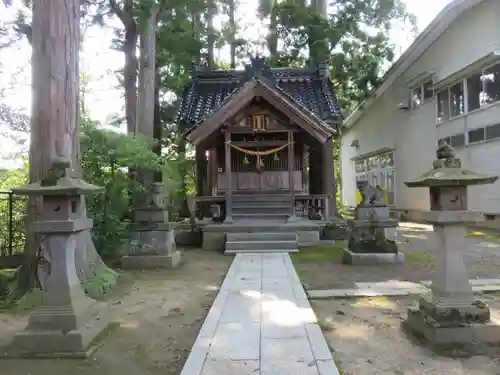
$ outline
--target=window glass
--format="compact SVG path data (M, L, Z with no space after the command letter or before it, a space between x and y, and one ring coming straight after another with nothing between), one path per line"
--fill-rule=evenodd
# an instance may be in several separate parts
M468 143L473 143L483 141L485 138L485 130L484 128L480 128L478 129L472 130L468 132Z
M449 94L448 89L445 89L437 93L437 106L438 112L437 116L439 121L443 121L449 119L450 115L449 114Z
M472 111L479 108L482 105L481 100L483 94L482 74L478 73L467 79L468 103L468 111Z
M481 98L481 104L484 105L490 104L496 102L500 100L500 63L494 66L485 70L481 78L483 83L483 94Z
M493 139L500 138L500 124L494 124L496 125L487 126L486 129L486 139Z
M423 98L422 86L420 85L411 90L411 104L412 108L416 108L420 106L422 104Z
M359 160L355 162L355 172L357 173L361 173L365 171L366 171L366 160Z
M463 82L460 82L450 87L450 116L453 117L461 115L464 113L464 97Z
M433 85L433 81L431 79L423 84L423 100L429 100L433 98L434 94L434 92L432 88Z
M453 147L460 147L465 145L465 134L463 133L459 133L461 134L457 134L450 137L450 140L449 144Z

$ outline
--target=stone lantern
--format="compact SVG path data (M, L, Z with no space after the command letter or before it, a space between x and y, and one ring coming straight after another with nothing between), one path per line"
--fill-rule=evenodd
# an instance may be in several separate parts
M75 266L75 252L80 250L79 233L93 228L93 221L86 216L84 194L96 192L102 188L87 183L79 179L71 177L70 162L64 157L58 157L54 161L47 177L40 181L13 190L14 194L41 197L41 213L38 219L30 224L28 230L40 235L43 258L47 265L41 306L30 314L28 324L25 330L16 334L8 350L15 354L31 356L84 356L90 342L104 327L106 323L98 314L93 300L87 297L81 285Z
M484 220L482 213L467 211L467 186L494 183L498 177L488 176L461 168L461 160L455 157L453 150L448 144L444 144L437 149L437 158L433 164L433 168L414 181L404 182L409 187L428 187L430 191L430 211L425 213L424 220L433 225L437 240L437 264L429 292L421 297L417 308L410 308L406 319L401 326L410 336L427 345L434 351L442 355L461 356L484 354L487 348L500 344L500 326L490 320L490 309L484 302L475 300L464 262L463 256L466 225Z

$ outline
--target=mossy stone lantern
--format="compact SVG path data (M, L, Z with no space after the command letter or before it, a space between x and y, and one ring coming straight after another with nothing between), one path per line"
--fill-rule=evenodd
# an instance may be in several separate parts
M404 183L409 187L428 187L430 191L430 211L424 213L424 220L433 225L437 240L437 263L429 293L420 298L418 308L409 308L407 319L403 323L403 329L428 344L431 348L442 354L457 355L472 355L481 353L492 344L500 342L500 327L490 321L490 309L486 304L475 300L472 287L469 281L463 257L465 231L468 224L484 220L484 215L478 212L467 211L467 186L489 184L497 180L498 176L489 176L462 168L460 159L455 157L453 149L446 143L437 148L437 158L433 163L433 168L416 179Z
M46 279L43 283L42 299L41 306L32 312L25 330L15 335L10 348L15 353L26 355L42 356L47 355L81 356L86 352L87 346L105 325L105 321L97 316L94 301L86 296L77 274L75 263L75 251L83 251L82 232L92 229L93 223L86 215L84 195L100 191L100 187L87 183L80 179L72 177L69 159L59 155L53 162L47 177L40 181L13 190L14 194L41 198L41 211L36 221L30 223L28 230L42 236L41 245L43 260L48 264Z

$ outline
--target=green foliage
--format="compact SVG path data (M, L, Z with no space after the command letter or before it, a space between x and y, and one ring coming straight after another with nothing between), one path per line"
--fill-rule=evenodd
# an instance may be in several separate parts
M87 203L87 208L94 221L94 243L101 256L110 256L121 247L129 237L131 218L131 201L133 196L141 193L144 189L140 184L129 177L128 170L147 169L154 171L159 171L162 165L161 160L151 149L151 145L145 140L137 137L100 129L93 123L87 121L83 124L81 141L82 163L83 177L85 181L105 188L104 192L88 198Z
M27 200L23 197L15 196L10 193L10 189L21 186L27 183L28 169L28 165L25 163L24 167L19 169L0 172L0 256L13 255L24 251L25 235L25 222L26 204ZM12 217L9 221L10 210L12 210ZM12 245L12 254L10 254L10 245ZM12 240L12 244L8 243Z

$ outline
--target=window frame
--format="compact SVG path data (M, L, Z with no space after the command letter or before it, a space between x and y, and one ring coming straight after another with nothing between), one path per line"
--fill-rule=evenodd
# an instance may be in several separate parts
M486 65L479 70L476 70L438 90L434 90L434 98L436 101L436 124L439 125L447 121L451 121L462 116L474 113L496 105L500 104L500 94L499 99L490 103L482 104L480 99L480 106L469 111L469 99L468 80L478 74L481 80L481 88L479 94L485 92L486 84L481 78L485 74L487 70L497 67L500 73L500 61L498 61L493 63ZM464 101L463 104L464 110L462 114L451 116L451 88L461 83L462 84ZM439 107L438 94L447 90L448 118L439 118ZM500 86L500 78L498 83Z
M384 186L387 184L388 173L390 170L393 184L392 189L392 203L388 202L388 206L392 207L396 206L396 160L395 150L378 153L358 159L352 161L355 182L361 179L367 180L371 184L373 180L372 175L376 175L377 182L380 186L382 182L377 179L385 178ZM387 156L392 155L390 159L391 164L382 166L383 157ZM360 172L356 172L356 164L360 164L362 161L364 165L364 171ZM388 189L387 185L384 189ZM374 162L374 161L376 161L376 166Z
M430 78L425 80L418 84L414 85L409 89L409 93L410 107L411 109L415 109L419 108L428 102L432 101L434 98L435 90L432 90L432 94L431 96L426 98L425 94L426 92L425 86L430 84L431 88L433 86L434 82L432 78ZM413 99L415 97L414 93L416 89L420 91L419 98L420 101L418 105L415 105L415 103Z

